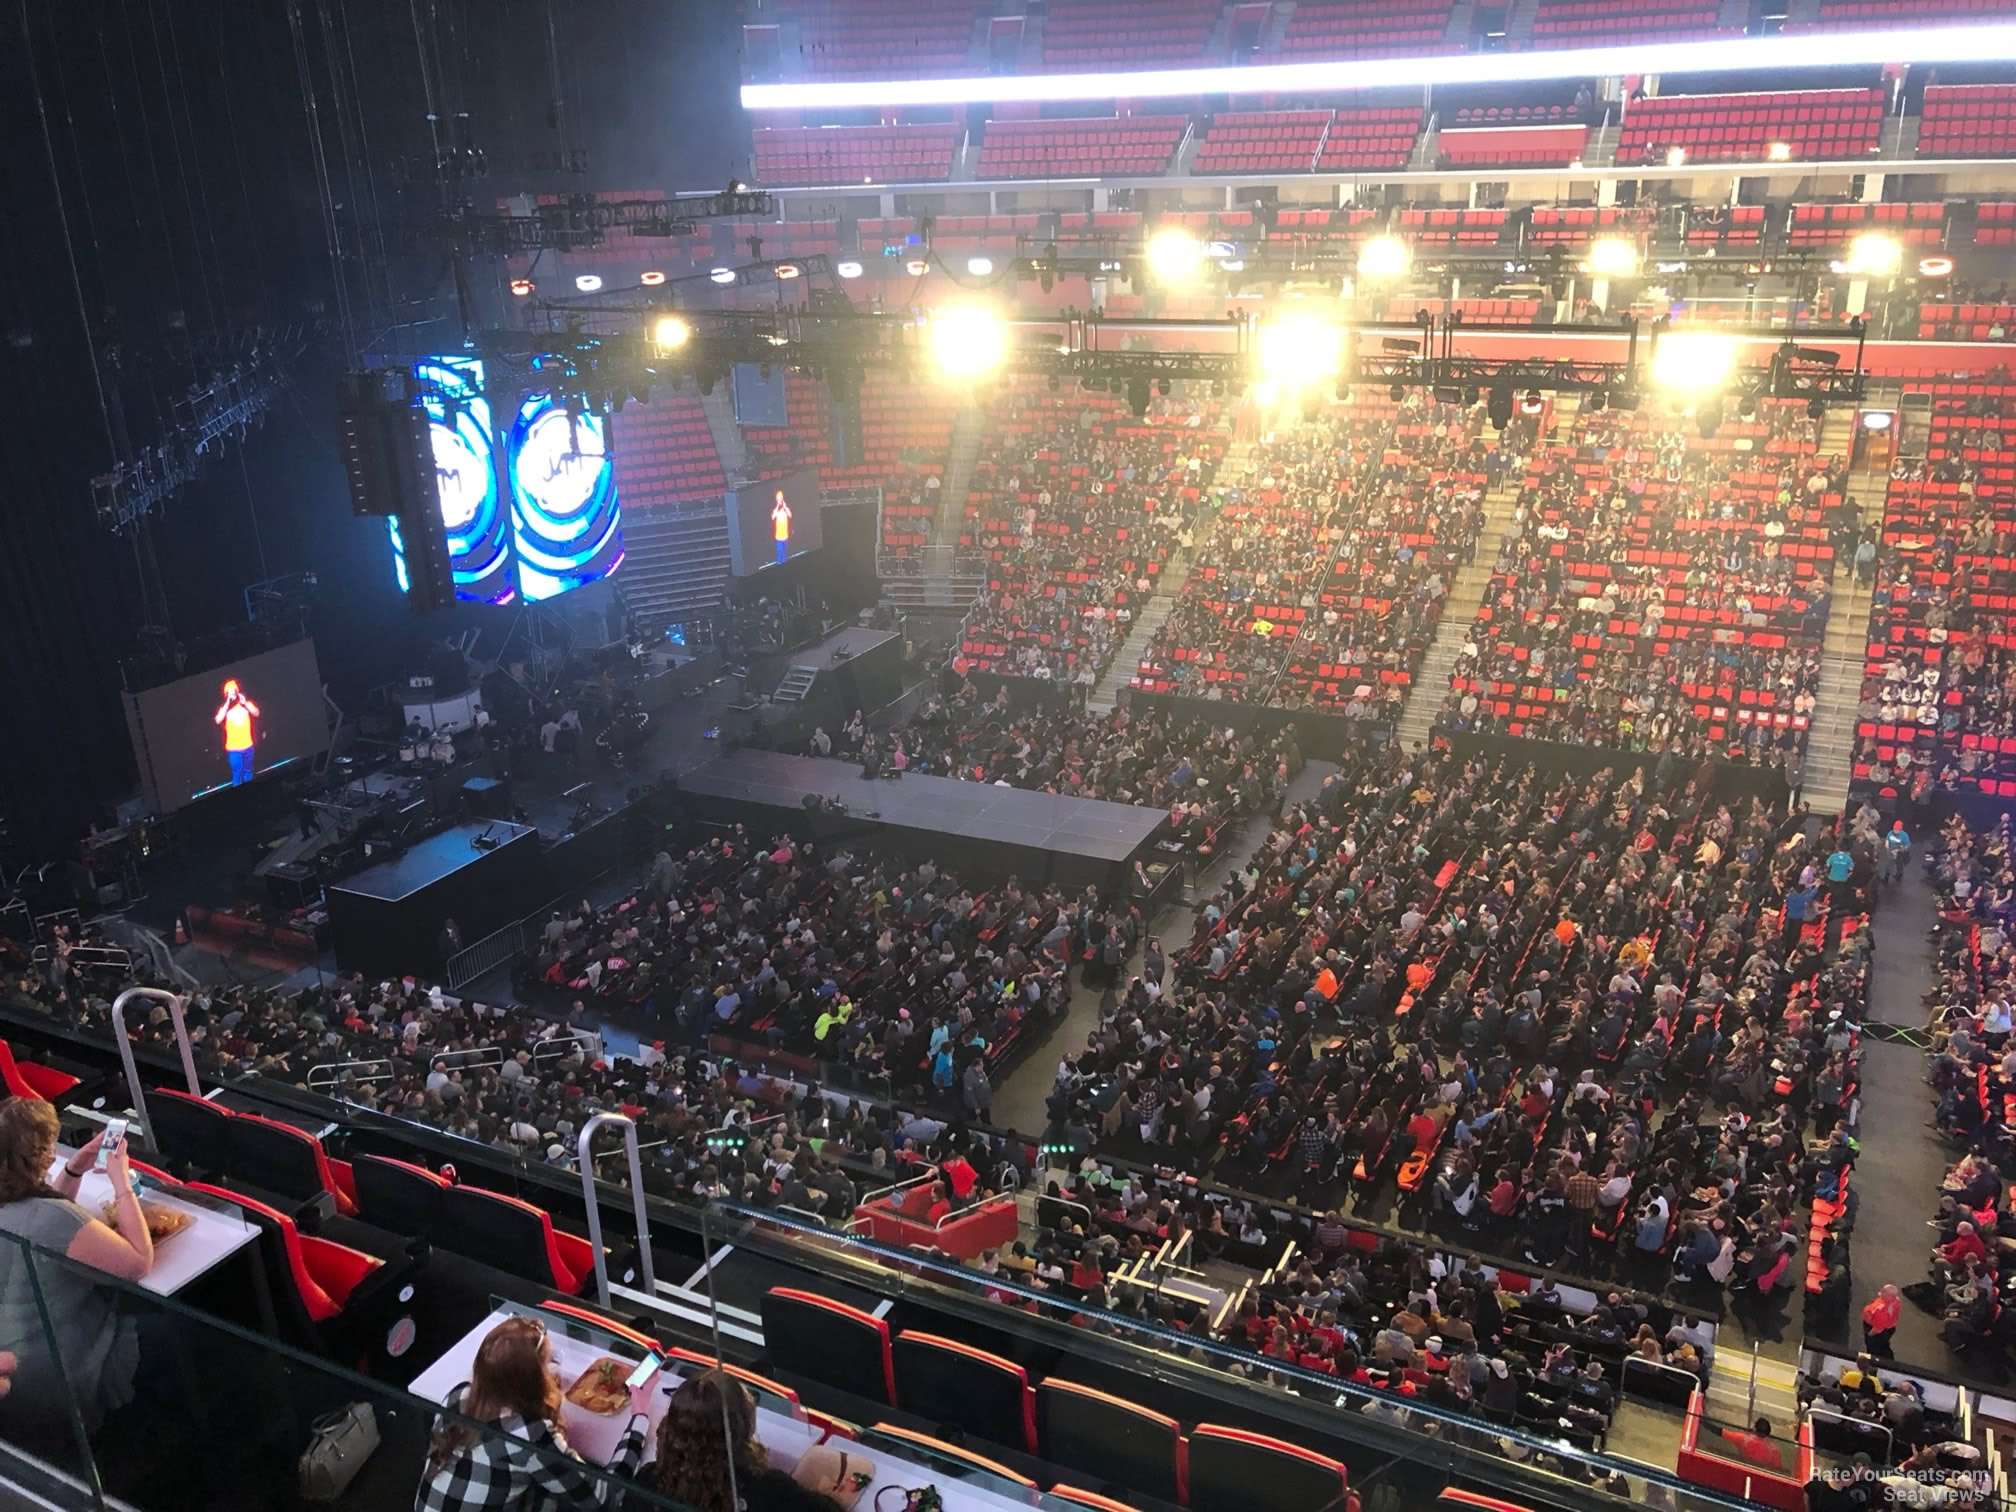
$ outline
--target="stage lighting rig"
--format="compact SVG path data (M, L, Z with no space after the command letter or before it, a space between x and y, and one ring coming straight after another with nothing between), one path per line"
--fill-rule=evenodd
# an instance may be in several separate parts
M761 219L776 214L772 195L736 187L718 194L654 200L606 200L591 194L574 194L552 203L541 203L528 194L511 198L502 212L480 212L464 204L446 218L450 230L474 233L478 250L500 256L549 250L569 253L602 246L611 232L622 231L636 237L691 237L701 221L724 218Z
M194 479L206 457L220 451L231 438L242 440L250 427L261 421L279 389L279 374L269 354L260 353L197 384L172 404L170 422L160 442L118 462L111 470L92 478L94 507L102 523L115 532L123 532L166 502Z

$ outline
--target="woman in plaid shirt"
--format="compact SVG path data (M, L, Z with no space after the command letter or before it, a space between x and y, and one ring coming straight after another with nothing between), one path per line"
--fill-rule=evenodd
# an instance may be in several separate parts
M416 1512L570 1512L619 1503L622 1481L633 1475L642 1456L646 1420L633 1395L631 1420L603 1476L595 1475L566 1443L559 1421L562 1402L544 1326L532 1318L509 1318L492 1330L478 1348L470 1382L456 1388L445 1405L452 1411L495 1429L484 1434L465 1423L445 1417L437 1419L424 1474L415 1502Z

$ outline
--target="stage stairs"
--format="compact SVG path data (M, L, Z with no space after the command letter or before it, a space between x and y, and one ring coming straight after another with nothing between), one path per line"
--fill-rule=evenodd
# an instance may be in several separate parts
M793 703L802 702L810 692L818 675L818 668L805 665L793 665L779 682L771 697L772 703Z

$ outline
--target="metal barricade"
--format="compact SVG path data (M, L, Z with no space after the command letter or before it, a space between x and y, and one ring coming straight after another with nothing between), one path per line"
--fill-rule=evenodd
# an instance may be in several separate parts
M363 1084L387 1080L397 1073L394 1061L380 1058L355 1060L321 1064L310 1068L305 1078L305 1084L312 1091L338 1084L346 1079L345 1073L362 1068L383 1067L383 1071L347 1078L353 1082Z
M636 1124L624 1114L604 1112L594 1115L583 1126L578 1137L577 1148L591 1246L593 1251L598 1304L605 1309L612 1305L607 1260L603 1245L599 1202L597 1197L591 1142L595 1132L606 1126L620 1126L624 1133L634 1211L642 1290L649 1295L655 1295L655 1276Z
M178 995L159 988L135 987L122 992L112 1005L111 1018L130 1096L133 1115L145 1125L146 1116L143 1090L131 1041L125 1027L124 1015L127 1004L138 997L167 1004L175 1033L189 1094L199 1098L203 1095L194 1062L192 1045L186 1024L182 1000Z
M531 1049L531 1062L535 1069L541 1068L550 1062L579 1053L591 1062L599 1057L601 1049L601 1037L590 1032L570 1029L535 1043Z

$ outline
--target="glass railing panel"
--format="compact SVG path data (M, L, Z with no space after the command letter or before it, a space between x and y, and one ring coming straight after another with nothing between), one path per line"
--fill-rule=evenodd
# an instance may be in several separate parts
M0 1401L0 1449L26 1450L73 1477L96 1492L144 1512L194 1512L226 1506L307 1507L340 1492L345 1505L410 1507L424 1480L500 1476L607 1504L681 1510L686 1505L606 1462L630 1418L578 1413L564 1394L574 1381L542 1330L501 1312L480 1321L402 1389L368 1378L300 1345L208 1315L139 1282L125 1282L61 1254L12 1240L0 1252L0 1298L29 1302L0 1310L23 1387ZM528 1436L495 1410L474 1418L444 1405L464 1385L486 1335L507 1317L525 1336L497 1346L505 1358L543 1359L561 1405L561 1434ZM349 1359L360 1351L341 1313L316 1323L317 1342ZM297 1285L295 1276L251 1271L253 1284L278 1290ZM180 1234L161 1240L159 1260L171 1254Z

